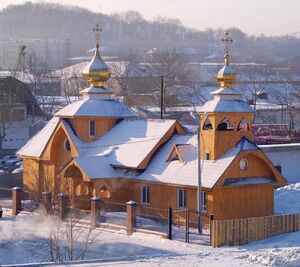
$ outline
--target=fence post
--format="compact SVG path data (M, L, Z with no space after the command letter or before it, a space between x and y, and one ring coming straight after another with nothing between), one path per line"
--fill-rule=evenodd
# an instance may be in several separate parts
M44 191L46 192L42 192L42 200L47 214L51 214L52 210L52 196L51 192Z
M172 217L172 207L169 207L168 210L168 239L171 240L172 240L172 220L173 222Z
M129 201L126 203L127 207L127 234L130 235L132 234L134 229L135 229L136 225L136 213L137 203L133 201Z
M91 226L92 228L96 228L98 225L98 221L100 213L100 208L101 202L100 198L95 196L96 197L91 198Z
M13 188L12 189L12 193L13 209L12 213L13 215L17 215L21 210L22 206L21 204L22 198L22 188L20 187L15 187Z
M213 246L213 233L214 235L213 230L213 225L214 215L212 214L211 213L209 222L210 232L210 246Z
M62 193L58 194L58 217L62 220L66 217L68 209L68 197L65 193Z
M185 214L186 212L186 241L185 239L186 243L189 243L189 211L187 208Z

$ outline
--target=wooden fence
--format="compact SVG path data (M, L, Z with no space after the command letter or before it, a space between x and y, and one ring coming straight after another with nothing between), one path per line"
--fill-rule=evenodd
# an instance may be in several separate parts
M253 241L265 239L269 237L291 232L300 231L300 214L293 214L291 215L279 215L260 217L247 218L230 220L212 220L210 224L211 244L212 247L219 247L225 245L240 245L247 244Z

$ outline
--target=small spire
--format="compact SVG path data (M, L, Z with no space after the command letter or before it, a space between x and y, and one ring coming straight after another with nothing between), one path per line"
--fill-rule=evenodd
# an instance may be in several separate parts
M229 55L227 52L224 56L224 62L227 67L229 64Z

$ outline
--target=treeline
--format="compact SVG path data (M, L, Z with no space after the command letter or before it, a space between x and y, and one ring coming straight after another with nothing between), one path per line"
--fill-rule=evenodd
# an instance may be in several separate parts
M208 56L223 49L220 40L224 33L224 29L209 29L202 31L191 29L184 26L179 20L160 17L152 21L145 20L139 13L132 11L126 13L109 15L98 14L83 8L47 3L39 3L35 4L28 2L22 5L11 5L0 11L0 40L12 39L69 39L72 47L72 56L84 55L94 42L94 37L92 29L96 23L100 24L102 29L101 38L101 45L107 54L118 55L131 51L142 54L153 48L178 50L183 52L199 54L199 60L203 60ZM300 39L293 36L275 37L262 36L256 37L248 35L236 28L228 29L234 40L232 51L239 60L269 63L282 63L286 65L298 64L300 52Z

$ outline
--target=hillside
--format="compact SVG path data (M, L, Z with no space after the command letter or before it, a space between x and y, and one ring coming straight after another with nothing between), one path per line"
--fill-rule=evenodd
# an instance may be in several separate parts
M146 21L139 13L132 11L126 13L109 15L97 14L83 8L46 3L39 3L35 4L28 2L22 5L11 5L0 11L0 43L3 55L18 39L18 43L27 40L39 39L50 43L54 40L70 40L71 56L83 56L94 42L92 29L98 21L103 30L101 36L101 46L107 55L119 55L134 51L142 54L152 48L157 47L163 50L170 49L197 55L200 61L213 54L221 54L223 49L220 43L221 36L225 33L223 29L208 29L204 31L198 31L184 27L179 20L159 18L153 21ZM287 66L300 52L300 40L297 36L273 37L262 36L258 37L249 36L238 29L234 28L229 30L235 42L232 50L236 58L240 60L266 62L284 62ZM55 49L46 57L54 57ZM14 55L14 50L9 53Z

